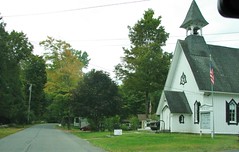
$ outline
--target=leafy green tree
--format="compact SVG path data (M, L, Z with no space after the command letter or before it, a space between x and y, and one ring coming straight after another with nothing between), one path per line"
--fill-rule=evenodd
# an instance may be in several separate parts
M9 82L8 78L9 72L7 69L8 61L6 58L6 57L8 53L7 45L7 40L9 35L7 31L5 31L5 28L6 24L1 21L0 26L0 123L8 123L10 120L10 118L8 114L10 110L10 106L9 106L11 101L10 99L12 95L10 92L10 90L8 82Z
M24 33L20 32L12 31L10 33L5 30L6 24L0 20L0 73L0 123L8 123L12 122L17 123L23 123L26 119L26 112L25 99L23 91L23 87L20 75L21 70L20 66L22 61L27 60L32 53L33 47Z
M141 92L126 88L126 86L125 85L121 85L119 88L120 95L122 96L122 101L123 101L122 105L122 109L121 118L124 119L129 119L127 118L131 115L137 116L135 115L140 114L144 113L145 109L144 108L144 102L142 102L146 99L142 98L143 95L145 95Z
M45 60L40 56L31 55L31 56L28 60L21 64L22 66L23 84L25 84L25 95L29 100L29 96L30 94L29 89L30 85L32 85L31 92L31 111L33 115L34 115L36 120L38 120L42 119L43 115L46 110L46 104L47 106L45 99L44 87L46 83L47 79L46 71L46 67ZM28 106L28 101L27 104Z
M72 91L76 88L77 84L83 75L82 68L87 66L89 61L87 53L73 49L70 44L66 42L61 40L57 40L51 37L48 37L47 40L40 42L40 45L44 47L47 52L44 56L47 64L47 82L45 87L45 91L49 100L50 98L51 103L48 109L51 121L52 118L61 119L68 118L68 129L70 126L70 117L72 117L71 102Z
M73 96L74 105L76 113L80 116L88 118L92 123L92 127L96 130L100 130L102 124L105 117L115 116L115 115L120 113L121 103L121 99L118 92L118 88L115 82L112 81L108 74L104 73L103 71L99 71L91 70L89 73L85 74L83 79L78 85L77 89L74 91Z
M149 111L150 93L163 89L164 82L165 82L172 54L163 51L161 46L164 46L169 35L161 24L161 17L154 18L154 10L150 9L144 12L143 18L138 21L133 27L128 26L129 32L129 38L132 44L130 49L123 48L125 56L123 58L123 62L115 67L116 76L121 79L126 88L136 91L141 92L145 95L141 97L145 99L145 104L144 102L146 116L148 116Z

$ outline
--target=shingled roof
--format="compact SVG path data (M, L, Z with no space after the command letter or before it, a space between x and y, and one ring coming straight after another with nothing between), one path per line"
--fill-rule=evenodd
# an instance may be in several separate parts
M172 114L173 113L179 113L192 114L192 112L187 99L184 92L170 91L164 91L165 96L170 110Z
M216 91L222 92L239 93L239 72L237 71L239 68L239 49L220 46L206 44L205 40L202 36L194 35L190 35L184 40L179 40L179 44L180 43L188 61L200 90L209 91L211 90L210 78L209 74L210 68L210 54L211 54L214 71L215 80L214 89Z
M190 7L184 20L181 26L180 27L180 28L184 28L186 29L190 28L191 25L195 25L202 28L203 27L207 25L208 23L204 18L200 11L198 6L195 1L196 0L193 0Z

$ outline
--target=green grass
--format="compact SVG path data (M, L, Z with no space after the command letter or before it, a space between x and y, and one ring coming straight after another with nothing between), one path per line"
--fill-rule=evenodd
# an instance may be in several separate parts
M13 134L23 129L24 128L15 128L9 127L11 128L7 127L9 128L0 128L0 139L7 136L11 134Z
M9 127L1 128L0 129L0 139L7 136L15 133L27 128L31 127L33 124L29 124L31 125L10 125Z
M93 144L106 150L110 152L161 152L159 151L166 152L208 152L215 152L229 150L239 149L239 143L237 135L217 135L212 140L210 135L205 135L201 136L196 134L187 134L165 133L161 133L157 134L150 132L123 132L123 136L113 136L112 133L106 132L79 132L72 131L72 133L82 138L87 140Z

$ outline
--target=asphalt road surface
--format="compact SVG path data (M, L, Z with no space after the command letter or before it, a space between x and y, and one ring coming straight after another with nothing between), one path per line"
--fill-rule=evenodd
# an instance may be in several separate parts
M4 138L0 139L0 152L105 152L105 151L99 148L94 146L85 140L79 138L69 133L66 133L60 130L54 128L56 124L42 124L40 125L36 125L30 128L24 130L12 135L8 136Z

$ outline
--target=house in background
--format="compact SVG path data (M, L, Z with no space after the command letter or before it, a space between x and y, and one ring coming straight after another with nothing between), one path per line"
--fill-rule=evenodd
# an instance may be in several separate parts
M186 29L187 36L186 36L185 40L178 40L176 46L173 58L161 98L160 99L156 114L160 116L160 130L168 130L171 132L206 133L210 133L214 132L220 134L238 134L239 130L238 121L239 123L239 49L207 44L204 39L202 32L203 27L208 24L201 13L195 1L193 0L187 14L185 19L180 27ZM214 71L211 74L214 83L213 85L210 79L210 62Z

